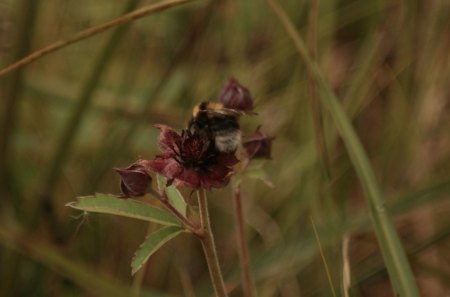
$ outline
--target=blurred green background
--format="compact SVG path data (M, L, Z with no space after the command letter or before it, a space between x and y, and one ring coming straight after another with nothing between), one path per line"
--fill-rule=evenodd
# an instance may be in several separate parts
M327 149L318 149L313 122L313 110L308 73L291 40L265 1L200 0L163 11L73 44L0 78L0 182L0 296L212 296L212 289L200 245L192 236L184 235L169 243L150 259L145 269L134 279L130 273L130 260L151 226L130 219L94 214L83 215L64 206L78 196L96 192L119 193L119 179L110 168L126 166L140 157L151 160L158 151L154 123L168 124L180 130L188 122L193 106L203 100L215 100L224 82L232 75L252 92L259 116L242 119L243 135L250 135L259 124L268 135L275 136L272 159L264 164L275 187L269 188L258 180L244 180L243 194L252 264L259 296L332 296L310 219L314 221L337 296L342 296L342 279L344 263L350 264L351 273L350 296L393 296L388 277L371 225L360 183L329 115L324 108L321 112ZM389 209L393 215L423 296L446 296L450 294L450 2L443 0L417 1L318 0L317 32L317 59L330 84L344 106L369 156ZM156 1L110 0L0 0L0 65L4 67L35 50L87 28L119 16L127 11ZM230 188L209 192L212 221L223 270L232 296L242 296ZM304 39L315 35L310 19L311 1L279 0Z

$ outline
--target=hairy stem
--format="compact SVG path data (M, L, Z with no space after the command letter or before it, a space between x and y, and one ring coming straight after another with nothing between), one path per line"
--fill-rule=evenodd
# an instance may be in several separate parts
M198 200L201 223L202 228L204 231L204 235L200 237L201 242L209 270L215 293L217 297L228 297L226 290L218 259L214 240L210 222L209 213L206 194L204 189L202 189L197 192L198 196Z
M247 242L246 243L246 238L244 226L244 217L242 208L241 189L239 185L233 192L235 216L235 220L237 232L237 236L239 256L240 264L242 272L242 277L244 296L249 297L256 297L256 290L254 284L252 275L250 269L250 260Z

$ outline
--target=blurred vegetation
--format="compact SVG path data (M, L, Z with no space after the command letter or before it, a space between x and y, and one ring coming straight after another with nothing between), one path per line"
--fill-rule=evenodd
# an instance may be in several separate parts
M342 295L343 263L351 264L350 296L393 296L385 266L376 241L361 186L331 117L325 109L320 109L326 150L319 148L313 122L317 109L313 107L307 71L291 40L265 1L196 1L166 10L71 45L0 78L1 117L0 140L0 296L211 296L212 289L200 245L193 237L182 235L152 257L143 272L131 278L130 259L152 225L127 219L103 215L83 215L65 207L74 197L98 192L119 193L118 178L110 168L128 165L140 157L150 159L157 153L155 122L183 128L188 120L193 106L203 100L216 98L227 77L234 76L253 93L258 117L243 118L243 133L248 135L260 124L266 133L275 137L272 160L265 163L275 188L250 179L245 181L243 191L252 264L259 296L331 296L331 291L310 219L314 221L337 295ZM423 296L444 296L450 294L450 112L450 2L442 0L407 1L318 0L316 57L328 81L345 108L368 154L388 207L394 218ZM0 0L0 66L4 67L35 50L154 1ZM240 284L230 188L209 192L213 226L223 270L232 296L242 296ZM279 0L302 36L306 37L314 31L309 21L311 1ZM348 253L343 257L343 243L348 240Z

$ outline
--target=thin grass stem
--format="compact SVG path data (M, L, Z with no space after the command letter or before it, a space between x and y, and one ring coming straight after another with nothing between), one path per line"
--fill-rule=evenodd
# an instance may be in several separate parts
M349 252L350 234L344 234L342 241L342 263L343 261L342 268L342 286L343 296L346 297L350 297L349 292L351 284L351 270L350 265Z
M315 79L322 94L320 97L321 101L328 110L331 115L349 154L350 159L361 182L368 203L370 208L371 216L375 232L390 276L394 291L400 296L409 296L413 297L420 296L415 279L398 234L387 210L377 181L374 173L364 149L341 104L326 81L318 65L310 56L307 50L305 43L284 11L277 2L270 0L266 0L280 21L289 36L293 41L296 48L300 56L309 70L314 74Z
M320 103L319 92L318 93L316 82L312 73L308 70L308 87L310 99L316 146L323 170L324 175L328 181L331 180L331 176L330 163L327 150L325 143L323 119L323 116ZM318 7L318 0L311 0L310 2L308 32L307 40L308 44L308 48L312 58L316 60L317 58L317 39Z
M313 229L314 234L317 242L320 255L324 265L325 270L332 294L335 297L337 296L335 290L333 283L328 265L324 254L323 249L317 230L314 222L311 216L310 219Z
M2 101L2 115L0 118L0 191L4 191L11 196L16 196L11 200L16 209L20 207L20 198L21 194L17 195L19 186L15 186L16 182L12 176L11 171L12 164L10 162L13 152L11 148L16 127L20 117L20 113L19 108L24 76L23 71L19 71L1 82L0 88L0 97ZM36 25L36 18L39 7L39 1L31 0L22 1L20 21L16 24L19 37L13 50L14 54L13 60L20 58L30 50ZM1 199L0 204L4 204L5 199Z
M49 54L76 42L88 38L112 28L116 27L141 18L146 16L152 13L161 11L186 3L191 2L196 0L171 0L169 1L165 1L155 4L148 5L112 20L79 32L64 40L60 40L30 54L16 62L0 70L0 77L5 75L17 69L25 66Z

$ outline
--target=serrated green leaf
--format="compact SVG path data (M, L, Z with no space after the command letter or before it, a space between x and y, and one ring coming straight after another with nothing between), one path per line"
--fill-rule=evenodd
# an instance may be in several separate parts
M135 200L127 199L121 199L112 195L104 194L97 194L94 196L77 197L78 201L72 202L65 205L72 208L90 212L109 214L117 215L152 222L164 225L179 225L176 219L164 210L150 206L150 205Z
M157 175L157 181L158 187L160 191L165 191L171 203L181 214L186 215L187 208L187 204L183 196L182 195L175 186L172 186L166 187L166 178L160 175Z
M132 274L134 274L143 266L150 256L154 253L163 245L171 239L175 237L185 231L181 227L173 226L168 226L170 227L165 227L149 235L144 242L139 248L136 252L133 259L131 264L132 270Z

